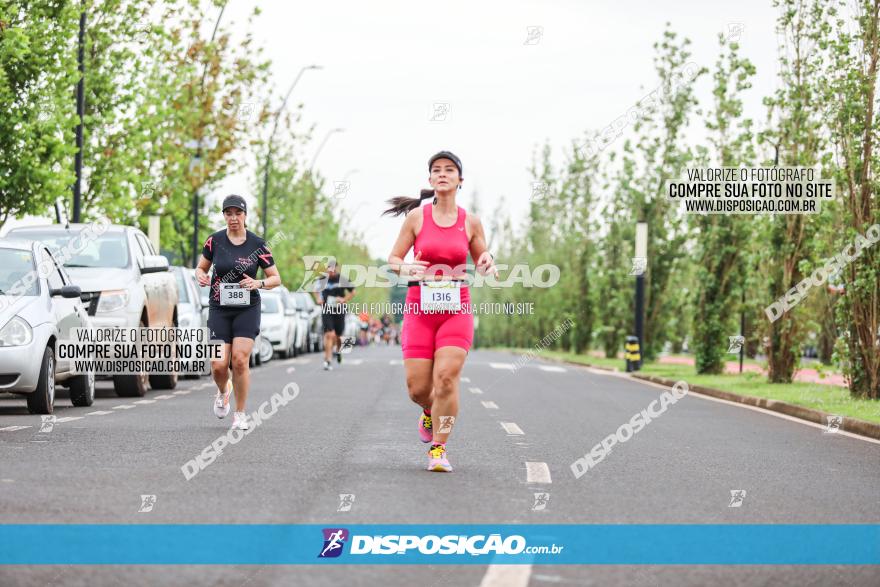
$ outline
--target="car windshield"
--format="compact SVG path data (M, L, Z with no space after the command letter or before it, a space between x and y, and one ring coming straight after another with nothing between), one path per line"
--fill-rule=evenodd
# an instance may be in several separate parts
M296 305L297 309L304 311L309 309L308 301L308 294L300 293L295 294Z
M75 247L69 251L69 257L60 249L66 249L71 240L82 233L63 230L39 231L28 230L11 232L10 236L19 237L39 241L47 246L58 259L66 259L64 266L68 268L126 268L129 264L129 254L126 236L123 232L109 232L92 239L82 238L73 243Z
M0 294L35 296L39 294L37 280L27 283L21 281L26 275L36 270L31 251L27 250L7 248L0 248Z
M190 303L189 292L186 286L185 281L186 277L181 269L174 271L177 283L179 303Z
M274 296L269 296L265 294L261 296L261 311L264 313L279 313L279 300Z

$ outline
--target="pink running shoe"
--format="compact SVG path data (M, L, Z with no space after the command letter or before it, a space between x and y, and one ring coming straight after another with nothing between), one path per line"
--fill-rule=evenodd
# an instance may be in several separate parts
M427 415L423 411L420 416L419 421L419 432L420 440L424 443L430 443L433 439L432 420L431 416Z
M427 470L437 472L452 472L453 469L447 458L447 455L445 445L433 445L429 451L429 464Z

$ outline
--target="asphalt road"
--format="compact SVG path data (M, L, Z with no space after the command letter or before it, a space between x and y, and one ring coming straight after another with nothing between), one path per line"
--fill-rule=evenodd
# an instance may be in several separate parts
M209 379L182 381L174 392L150 391L143 400L117 398L108 383L99 383L98 399L91 408L72 408L64 395L56 399L56 423L42 432L40 416L28 415L22 398L0 395L0 517L3 523L230 523L242 524L475 523L664 523L880 523L880 443L840 433L830 435L818 426L690 393L579 479L572 474L570 464L659 396L661 387L612 374L535 359L513 372L518 356L498 352L473 350L463 371L460 412L448 450L454 474L427 473L426 447L417 440L416 422L419 411L407 398L399 347L355 348L340 367L325 373L318 355L274 361L253 371L249 412L293 381L301 388L298 396L188 481L180 467L227 430L232 419L218 420L210 410L214 391ZM493 566L489 565L435 566L79 566L0 566L0 585L366 585L401 586L706 585L879 585L880 568L868 566ZM732 490L746 491L740 507L730 507ZM340 511L340 494L354 495L350 511ZM156 496L151 511L144 512L142 495ZM542 508L535 493L550 494ZM217 549L235 550L235 544L217 544Z

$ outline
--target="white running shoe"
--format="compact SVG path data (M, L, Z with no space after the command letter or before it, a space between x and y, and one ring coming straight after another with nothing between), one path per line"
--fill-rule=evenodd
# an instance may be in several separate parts
M324 370L327 371L332 370L332 367L330 361L325 360L324 363Z
M248 430L249 426L247 420L247 414L244 412L234 412L233 419L232 428L242 430Z
M227 380L226 389L224 393L222 393L218 390L215 397L213 409L216 416L221 419L227 416L230 410L230 398L233 391L233 385L231 380Z

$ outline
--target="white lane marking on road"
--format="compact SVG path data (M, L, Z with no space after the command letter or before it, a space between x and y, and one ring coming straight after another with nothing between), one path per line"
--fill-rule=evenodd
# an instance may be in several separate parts
M589 372L594 374L601 375L614 375L615 373L616 372L605 370L599 369L591 367L586 367L585 369Z
M493 401L483 401L481 402L484 407L488 409L498 409L498 405Z
M291 363L300 365L307 364L311 362L311 359L306 357L298 357L296 358L295 358L290 361Z
M215 383L211 382L207 382L209 383L204 383L193 389L203 389L215 386Z
M470 389L469 387L469 391L474 394L483 394L483 391L479 388L475 387L471 387Z
M16 431L33 427L29 425L22 426L17 425L13 426L9 426L1 428L0 427L0 431L11 431L9 432Z
M165 395L154 396L154 398L158 400L173 399L174 397L173 395L169 395L165 394Z
M469 377L462 377L459 379L463 382L465 382L470 383L471 381Z
M81 419L83 419L83 417L79 416L80 417L68 416L70 417L57 418L54 423L60 423L69 422Z
M524 435L523 431L517 424L510 422L499 422L504 429L509 435Z
M121 404L123 405L118 405L113 407L112 409L118 410L127 409L132 409L136 407L135 405L129 404Z
M187 389L183 390L179 390L172 393L175 395L185 395L191 393L192 390L190 389Z
M527 587L530 580L532 569L532 564L509 565L505 564L489 564L479 587Z
M134 404L149 404L156 403L156 400L138 400L140 401L135 401Z
M508 363L502 363L490 362L489 364L491 368L498 369L515 370L514 364Z
M363 363L363 359L350 359L344 362L351 365L360 365Z
M389 360L389 365L402 365L404 361L395 359L396 360Z
M725 404L735 407L752 410L771 416L823 430L827 429L826 425L819 424L777 412L758 407L701 394L695 390L689 390L688 395L704 400ZM875 444L880 444L880 440L875 439L840 430L834 435L839 436L841 435ZM669 391L669 387L649 381L629 377L627 374L621 374L631 381ZM603 374L615 376L612 372Z
M527 483L545 483L547 484L552 483L551 477L548 465L544 462L526 462L527 476Z
M91 416L93 415L100 416L110 414L113 412L109 411L97 410L99 411L95 411L84 414L87 416Z
M566 369L562 367L556 366L542 365L537 366L542 370L548 372L566 372Z
M288 373L289 374L294 372L295 371L295 367L293 366L291 366L286 369L286 373Z

